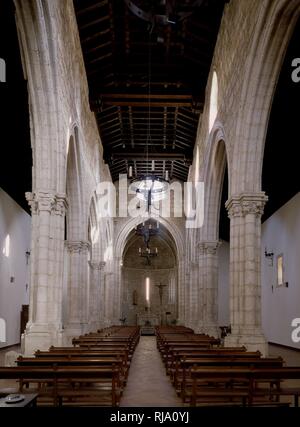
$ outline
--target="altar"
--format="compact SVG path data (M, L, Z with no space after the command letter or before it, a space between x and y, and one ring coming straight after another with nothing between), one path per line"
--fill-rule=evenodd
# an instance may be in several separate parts
M147 314L138 315L138 326L140 326L140 334L143 335L155 335L155 326L159 325L160 324L158 316L155 314L149 314L151 313Z

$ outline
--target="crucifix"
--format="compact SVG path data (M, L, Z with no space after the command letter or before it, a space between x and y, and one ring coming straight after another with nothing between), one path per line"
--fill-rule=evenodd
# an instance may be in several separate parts
M162 323L162 319L163 321L162 316L163 318L162 313L162 306L163 290L165 289L162 289L168 285L162 285L161 283L158 285L154 285L158 288L159 292L160 302L161 320L161 326L163 322Z

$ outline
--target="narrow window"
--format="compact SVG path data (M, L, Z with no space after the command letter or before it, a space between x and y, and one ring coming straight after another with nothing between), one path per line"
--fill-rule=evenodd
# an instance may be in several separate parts
M277 258L277 284L278 286L282 286L284 284L283 269L283 255L279 255Z
M145 281L145 286L146 300L149 305L150 302L150 279L148 276Z
M5 59L0 58L0 81L1 83L5 83L6 81L6 64L4 60Z
M10 251L10 237L11 236L7 235L4 242L3 252L4 256L9 257Z

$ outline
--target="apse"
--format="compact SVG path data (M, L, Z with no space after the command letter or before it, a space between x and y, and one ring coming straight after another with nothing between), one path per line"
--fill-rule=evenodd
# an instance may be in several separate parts
M150 326L172 324L176 324L177 314L177 278L178 274L177 267L177 257L175 241L166 227L155 220L152 219L141 223L130 231L123 254L122 267L123 297L122 300L122 316L125 323L131 325Z

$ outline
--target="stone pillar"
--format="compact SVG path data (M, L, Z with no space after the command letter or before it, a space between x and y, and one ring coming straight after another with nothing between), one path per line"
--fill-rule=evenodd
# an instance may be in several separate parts
M113 267L113 274L114 278L113 283L114 281L113 288L113 323L116 324L120 324L120 320L122 313L122 296L123 288L122 290L123 285L122 280L122 271L121 267L122 261L122 257L116 257L114 258Z
M226 204L230 220L230 306L231 334L225 338L225 346L240 345L245 345L248 350L260 350L265 356L267 353L267 343L262 331L261 318L261 253L260 249L261 241L261 218L267 198L264 192L257 193L244 193L238 196L233 196Z
M198 280L198 325L196 329L197 333L205 333L215 337L219 337L218 318L218 255L217 250L220 244L219 241L208 241L204 242L200 242L197 246L199 259Z
M100 271L100 298L98 310L98 316L100 324L100 328L104 326L105 316L105 268L106 263L102 260L99 264L100 268L99 273Z
M22 347L25 354L31 354L38 349L47 349L52 345L57 345L61 344L62 314L63 256L64 248L64 219L67 207L67 203L65 195L61 195L45 191L39 191L32 193L30 192L26 193L26 198L31 208L32 218L31 257L31 277L30 296L29 319L22 341Z
M66 241L65 243L69 253L69 270L67 288L67 319L65 327L65 333L66 343L74 337L87 332L88 328L89 289L89 266L88 262L90 243L85 241Z
M199 264L193 261L190 261L188 271L186 277L188 284L187 288L188 292L188 300L189 302L188 307L189 307L187 315L188 319L186 319L188 326L194 329L196 329L199 319L199 307L198 303L199 289Z
M119 289L115 289L121 285L118 282L120 277L119 273L120 265L117 272L111 271L112 267L116 266L116 263L109 263L110 269L104 273L105 289L104 302L105 300L104 311L104 325L107 326L120 324L120 319L119 321L121 315L120 310L120 306Z
M90 271L90 281L89 304L89 328L91 331L95 331L100 328L100 315L101 293L101 273L102 263L95 261L89 261Z
M178 262L178 290L177 297L178 307L178 311L177 324L182 325L186 325L186 287L187 283L186 276L186 262L185 258L183 259L179 259Z

